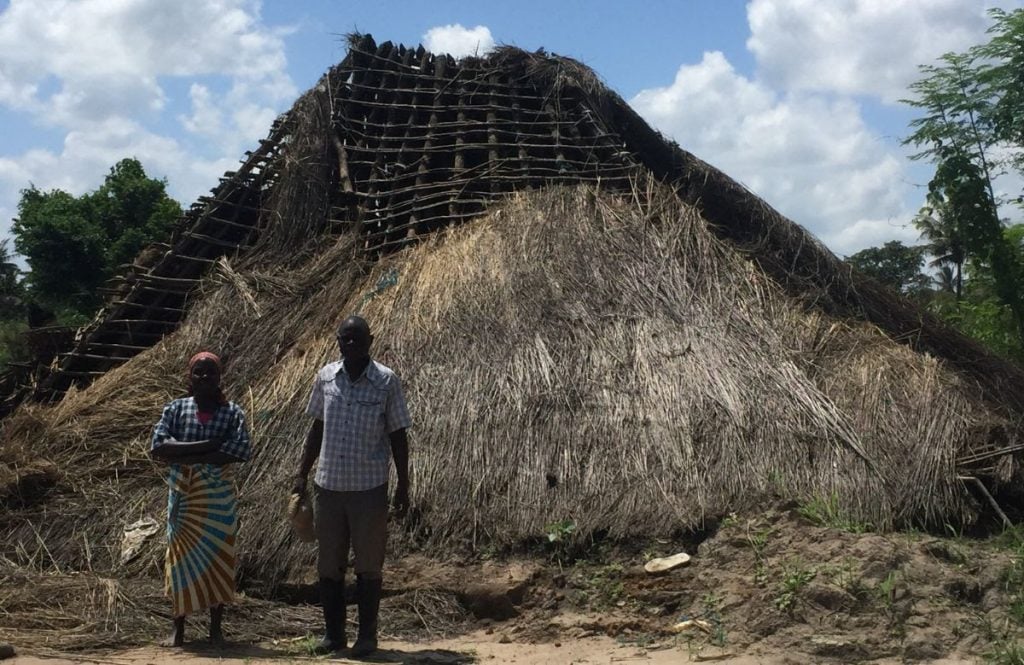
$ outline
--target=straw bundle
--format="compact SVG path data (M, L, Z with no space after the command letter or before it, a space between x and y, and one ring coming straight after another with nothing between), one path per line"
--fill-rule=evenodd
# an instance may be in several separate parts
M565 188L515 195L480 221L449 231L372 265L361 262L355 236L344 236L294 267L282 267L270 250L236 267L221 263L178 333L51 408L26 407L7 424L7 445L31 448L62 471L46 502L12 511L0 518L1 554L20 565L49 561L59 568L157 576L162 549L158 538L124 567L118 558L122 528L143 516L161 517L165 501L160 468L147 459L148 434L164 402L182 391L185 359L197 348L210 348L226 358L226 392L246 410L258 452L240 471L244 584L268 592L282 581L300 578L313 562L313 550L293 537L285 513L289 483L309 421L303 413L314 371L335 356L332 333L343 315L359 311L374 326L376 357L401 375L413 414L413 520L392 540L397 548L417 546L439 553L520 542L542 536L548 524L571 518L580 538L599 532L614 538L667 535L778 492L793 497L836 496L846 513L882 528L900 524L967 524L974 516L973 504L957 479L956 456L972 446L972 432L1000 419L972 396L970 387L935 360L892 342L876 329L809 312L709 231L696 211L653 182L638 182L632 199L605 197L590 187Z

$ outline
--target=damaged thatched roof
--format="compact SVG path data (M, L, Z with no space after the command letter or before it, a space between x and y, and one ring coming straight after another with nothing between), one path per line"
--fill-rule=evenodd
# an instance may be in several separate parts
M546 525L572 518L582 535L601 531L617 538L667 535L778 492L795 497L835 497L845 514L873 525L970 523L979 509L960 481L959 459L985 449L977 435L1007 422L979 400L972 386L938 361L893 342L876 328L809 311L713 234L696 210L651 182L639 181L634 199L617 199L588 188L551 188L515 195L483 218L370 264L357 234L345 234L296 259L286 248L269 249L210 274L181 328L161 343L53 406L24 407L7 421L5 451L17 447L53 462L54 482L0 516L0 555L12 561L52 557L65 569L119 570L124 575L159 571L160 542L154 537L135 561L119 562L122 529L143 516L160 521L166 499L160 470L147 456L149 432L162 404L182 389L182 359L203 345L228 355L226 391L249 412L257 453L239 474L246 575L250 584L271 585L299 574L312 562L313 551L293 538L283 517L284 496L308 423L302 409L316 368L333 355L333 330L342 313L359 309L376 327L378 357L401 373L416 422L412 457L414 521L394 540L399 547L428 542L434 552L513 544L543 534Z
M511 191L568 183L597 183L603 191L621 191L642 170L673 186L682 201L698 206L718 237L731 241L792 294L837 316L863 318L916 349L937 355L971 377L993 402L1024 413L1024 374L878 285L857 276L800 227L783 217L732 179L654 132L618 95L604 87L590 70L571 59L505 47L486 57L461 60L357 36L351 39L349 55L273 125L267 139L186 214L168 250L123 277L117 293L55 372L40 384L39 397L58 397L71 385L85 383L148 347L178 326L201 277L218 257L242 254L255 244L292 243L322 233L357 229L368 256L379 256L436 230L479 216L489 203Z
M313 552L291 538L281 514L284 491L307 425L302 412L313 371L333 355L333 328L345 313L360 309L375 326L377 355L402 375L417 424L413 449L415 515L399 545L430 543L440 548L508 544L539 535L551 522L571 518L583 533L654 536L689 527L776 491L795 497L835 497L846 514L875 525L971 523L980 507L960 476L983 474L991 485L1019 478L1015 458L1024 403L1024 373L927 317L901 298L855 275L803 230L715 169L658 136L583 66L565 58L508 49L461 62L360 37L345 58L276 123L269 141L190 214L168 252L143 272L90 328L44 389L65 397L53 406L27 405L6 421L0 471L13 475L11 460L49 459L28 493L15 480L0 522L0 557L27 563L37 551L67 567L149 574L160 551L152 542L138 560L118 562L123 525L164 510L160 473L146 455L149 430L163 403L180 391L181 361L201 345L225 355L229 394L249 412L258 453L241 472L245 572L251 582L271 586L304 570ZM71 388L80 377L97 379L86 389Z

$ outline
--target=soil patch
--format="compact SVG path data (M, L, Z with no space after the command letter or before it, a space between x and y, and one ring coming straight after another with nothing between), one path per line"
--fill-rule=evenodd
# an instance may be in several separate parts
M645 561L685 550L685 539L653 541L634 548L594 545L584 558L570 563L555 546L545 555L512 559L439 561L420 555L408 556L390 566L381 618L388 662L612 662L609 658L647 662L941 662L976 661L999 650L1016 649L1021 636L1020 547L1007 537L982 541L916 533L880 534L814 524L795 509L780 506L760 513L728 517L691 551L689 564L656 576L644 571ZM67 641L77 631L70 620L33 611L31 604L6 602L0 630L18 648L20 664L32 656L76 653L75 660L89 660L91 653L156 663L179 656L140 655L130 647L153 643L165 629L164 602L154 587L123 610L108 608L108 616L122 620L93 625L90 641ZM215 657L228 659L305 658L310 638L320 629L318 608L301 602L289 604L244 597L228 614L226 629L235 646ZM192 635L202 634L202 620L189 627Z

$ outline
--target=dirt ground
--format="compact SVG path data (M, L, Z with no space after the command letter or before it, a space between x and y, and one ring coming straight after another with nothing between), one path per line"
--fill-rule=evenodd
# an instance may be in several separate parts
M691 654L684 649L669 647L654 650L622 645L609 638L599 637L548 644L501 644L479 633L427 645L386 641L372 662L426 665L460 665L466 663L515 663L521 665L562 664L588 665L637 664L657 665L708 662L730 665L793 665L810 662L797 655L736 655L724 650L720 653ZM318 660L286 653L281 654L261 648L238 647L219 651L184 651L175 653L151 648L133 649L100 656L83 656L64 658L17 657L9 662L15 665L59 665L85 663L127 665L257 665L287 662L316 662ZM927 662L937 665L960 665L977 661L960 658L943 658ZM880 665L902 663L898 658L875 661ZM330 661L341 663L361 663L343 656Z
M390 566L382 610L383 648L376 661L451 665L465 663L649 663L716 662L733 664L835 662L1016 663L1024 653L1023 547L1011 536L981 540L916 533L876 534L838 520L826 510L779 506L748 516L729 516L701 538L650 542L627 552L621 545L589 547L584 559L574 560L555 543L539 556L440 562L413 555ZM16 665L70 662L123 663L130 665L167 665L180 662L254 663L309 660L310 637L300 632L271 639L238 639L237 635L267 614L243 613L244 606L225 623L231 645L221 651L204 648L201 640L180 651L133 646L98 652L79 652L54 659L53 650L33 650L30 643L17 644ZM688 565L658 576L643 571L644 561L682 550L693 556ZM303 605L304 614L292 625L317 631L316 609Z

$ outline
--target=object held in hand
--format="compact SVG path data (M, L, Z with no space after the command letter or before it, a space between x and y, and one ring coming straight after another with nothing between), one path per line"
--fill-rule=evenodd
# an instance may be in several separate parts
M212 439L197 441L180 441L172 438L168 438L159 445L162 452L171 456L183 455L202 454L219 450L222 441L216 439Z
M305 493L291 493L288 505L288 515L293 531L301 542L312 542L316 540L313 516L313 512Z

